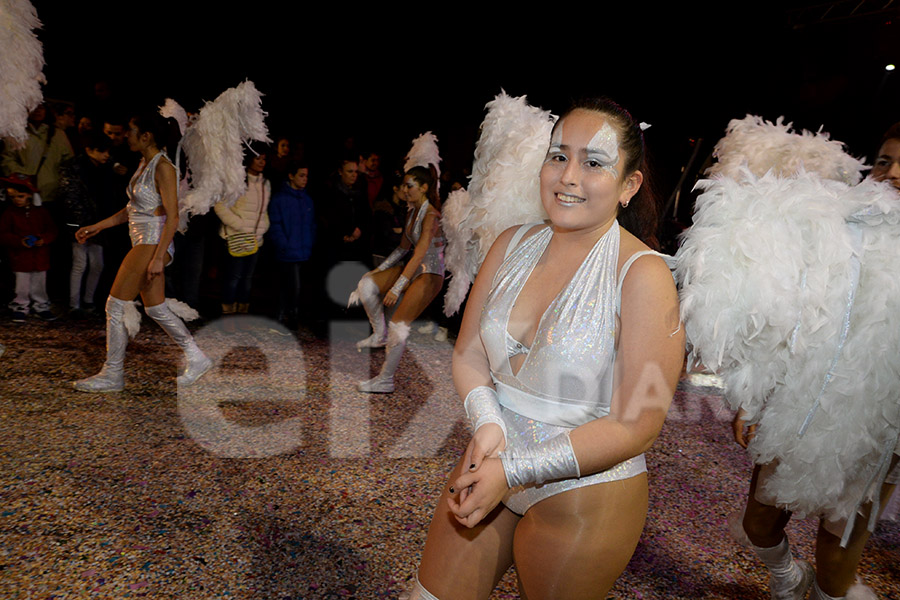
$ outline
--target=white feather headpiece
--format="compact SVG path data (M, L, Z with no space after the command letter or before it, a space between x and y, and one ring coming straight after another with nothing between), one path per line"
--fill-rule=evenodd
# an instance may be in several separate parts
M413 141L404 166L405 171L417 166L427 167L433 165L437 173L438 181L440 177L440 169L439 164L441 160L437 143L439 139L430 131L417 136Z
M802 168L808 173L815 173L824 178L851 184L859 183L865 165L859 160L845 153L841 142L830 140L828 133L820 130L815 133L804 130L799 133L792 131L792 123L783 124L784 118L780 116L774 124L755 115L748 115L744 118L730 121L725 136L715 145L714 154L719 161L709 169L708 176L727 176L737 179L741 177L741 166L746 165L755 176L760 177L771 170L778 176L788 177L797 174Z
M27 138L26 129L28 114L43 100L40 84L46 82L42 72L44 61L41 44L33 30L42 27L36 12L29 0L0 0L0 137L9 137L24 145Z
M540 199L539 173L549 145L551 131L556 118L547 111L528 105L525 96L514 98L502 91L497 97L486 105L488 111L481 128L481 135L476 147L472 174L468 191L456 192L449 197L443 212L442 225L447 238L446 265L452 276L445 299L444 313L450 315L458 310L488 251L500 233L513 225L542 221L547 218Z

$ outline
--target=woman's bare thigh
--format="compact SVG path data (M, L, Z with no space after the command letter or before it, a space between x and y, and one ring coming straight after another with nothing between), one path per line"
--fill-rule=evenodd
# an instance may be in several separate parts
M643 529L648 505L647 474L643 473L629 479L593 485L561 493L539 502L528 510L517 526L514 541L514 558L519 576L521 597L530 600L572 599L605 599L619 575L623 572L635 550Z
M147 282L147 269L156 249L156 245L142 244L133 247L126 255L119 268L110 293L118 299L130 301L135 299L144 288Z
M434 299L440 291L443 283L443 277L435 274L422 274L414 279L407 289L392 316L390 321L410 323L415 320L428 306Z
M147 269L158 246L149 244L139 244L131 249L122 261L111 289L110 294L116 298L129 301L134 300L140 293L145 306L152 306L164 302L164 279L162 275L155 277L152 282L148 282L147 275ZM166 264L171 263L171 258L166 254Z
M403 266L401 263L383 271L372 273L369 275L378 288L381 297L383 298L393 285L402 272Z
M520 518L501 504L477 526L471 529L459 524L449 509L448 501L450 481L454 481L461 475L463 466L461 459L444 485L436 506L419 569L419 581L431 593L442 600L475 600L487 598L512 562L513 535Z

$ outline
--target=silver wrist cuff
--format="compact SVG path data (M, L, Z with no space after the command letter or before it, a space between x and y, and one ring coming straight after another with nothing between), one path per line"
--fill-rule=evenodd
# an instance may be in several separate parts
M395 296L400 296L409 284L409 279L401 274L396 281L390 290Z
M387 256L383 262L375 269L376 272L380 272L389 269L399 262L407 252L407 250L398 247L393 250L391 254Z
M541 484L547 481L576 478L580 477L580 469L567 431L549 440L523 448L501 451L500 456L509 487L511 488L532 483Z
M495 423L501 428L505 441L507 437L507 429L502 417L496 391L492 388L487 386L478 386L468 393L464 402L464 406L471 425L473 434L483 425L487 423Z

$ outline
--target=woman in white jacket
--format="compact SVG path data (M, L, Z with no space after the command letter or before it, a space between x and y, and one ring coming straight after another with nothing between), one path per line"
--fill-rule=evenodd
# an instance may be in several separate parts
M248 156L247 169L247 192L232 205L228 206L221 202L215 205L215 211L222 223L219 234L226 242L226 253L223 266L223 280L222 305L223 315L248 312L252 279L258 256L258 250L263 242L263 236L270 226L267 211L270 198L271 188L269 181L263 177L262 173L266 163L265 154L261 154Z

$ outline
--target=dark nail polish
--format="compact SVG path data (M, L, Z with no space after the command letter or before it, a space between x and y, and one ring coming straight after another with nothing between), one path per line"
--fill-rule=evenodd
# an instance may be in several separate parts
M455 494L455 490L454 487L451 486L449 489L449 491L451 494Z
M469 468L470 470L475 468L475 463L471 463L473 464L470 464Z

